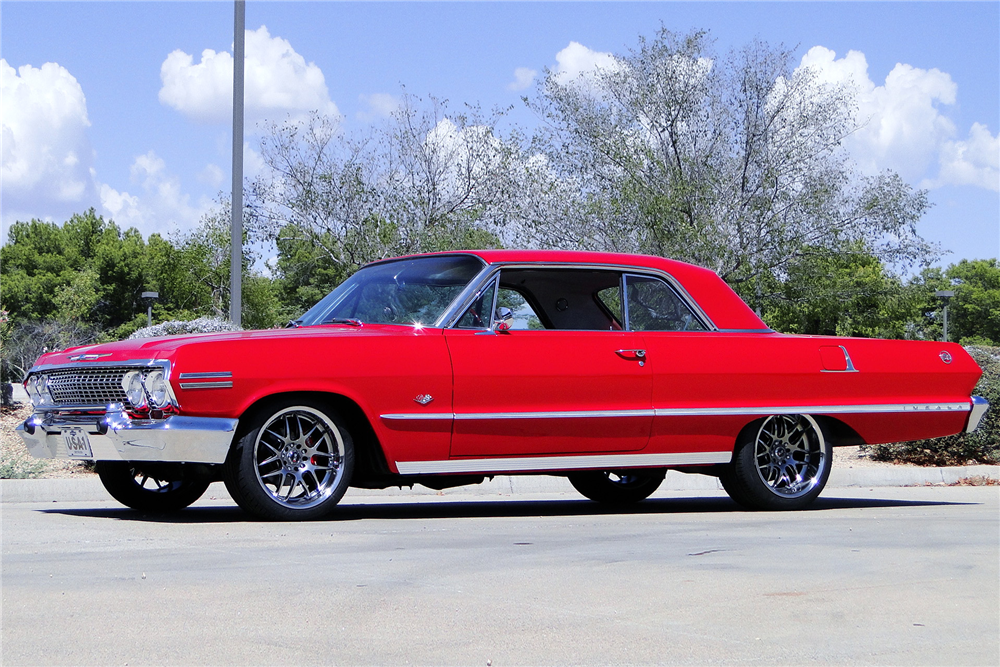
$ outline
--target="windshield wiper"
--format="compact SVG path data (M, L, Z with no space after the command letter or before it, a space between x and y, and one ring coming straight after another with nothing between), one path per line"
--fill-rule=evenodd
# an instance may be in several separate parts
M291 320L286 324L285 328L298 328L302 326L301 319L297 319L295 320Z
M353 318L347 318L335 317L323 321L322 324L346 324L354 326L361 327L363 324L361 320Z

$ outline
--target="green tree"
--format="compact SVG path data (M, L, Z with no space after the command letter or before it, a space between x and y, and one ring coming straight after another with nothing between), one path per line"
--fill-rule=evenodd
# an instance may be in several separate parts
M811 69L793 68L792 50L756 42L722 57L714 53L708 34L700 31L680 35L663 28L651 39L640 38L636 48L589 74L570 79L558 70L547 71L530 106L546 121L537 145L542 146L553 171L578 185L585 206L569 207L567 220L550 220L537 230L539 244L558 246L570 235L586 247L647 253L687 260L711 268L734 286L770 274L782 279L803 252L832 256L860 245L883 263L923 261L935 254L914 228L928 205L925 191L915 191L893 172L865 178L857 173L841 143L855 128L855 105L846 89L823 83Z

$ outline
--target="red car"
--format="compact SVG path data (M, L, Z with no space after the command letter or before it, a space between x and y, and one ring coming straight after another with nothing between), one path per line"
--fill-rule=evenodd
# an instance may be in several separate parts
M496 474L563 474L587 498L612 504L640 501L656 490L668 469L718 476L730 496L743 506L764 509L802 509L820 494L831 472L831 447L938 437L975 429L989 404L971 393L982 371L960 346L948 343L782 335L769 329L716 274L703 268L655 257L554 251L467 251L413 256L368 264L286 329L133 340L46 353L24 379L36 411L18 430L34 457L91 459L110 494L133 509L176 510L194 502L212 481L223 479L237 504L253 515L273 519L311 519L330 513L349 487L379 488L417 483L436 489L475 483Z

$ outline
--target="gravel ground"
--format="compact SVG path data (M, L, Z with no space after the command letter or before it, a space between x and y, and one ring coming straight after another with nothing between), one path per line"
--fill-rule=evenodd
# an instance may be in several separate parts
M94 475L93 471L89 469L80 461L46 459L37 459L31 456L15 431L16 425L24 421L31 413L30 405L16 403L13 408L0 408L0 477L9 478L31 477L36 478L64 478Z

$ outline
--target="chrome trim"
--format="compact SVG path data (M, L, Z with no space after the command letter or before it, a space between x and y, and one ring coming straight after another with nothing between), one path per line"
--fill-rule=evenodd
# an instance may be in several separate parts
M455 417L454 413L399 413L397 414L384 414L380 415L380 419L388 421L423 420L453 420Z
M166 384L169 401L168 405L179 408L178 402L171 383L171 362L167 360L147 359L134 359L125 361L93 362L82 362L36 365L29 370L22 382L26 381L31 375L51 373L53 371L65 371L74 372L95 369L130 367L137 370L142 369L144 379L150 370L157 369L162 370ZM34 406L34 412L39 413L55 412L73 410L105 410L107 403L99 404L54 404Z
M970 411L970 404L965 402L955 403L907 404L881 404L826 406L770 406L727 408L682 408L678 409L655 408L656 416L731 416L754 415L803 414L851 414L948 411Z
M522 412L496 413L399 413L379 415L382 420L415 420L438 419L453 419L457 421L500 419L540 419L563 418L596 418L619 417L654 417L654 411L650 409L632 410L573 411Z
M632 417L649 417L748 416L788 414L852 414L918 412L948 412L969 411L975 408L968 402L948 403L840 405L761 406L718 408L664 408L625 410L563 411L472 413L391 413L379 415L381 419L389 421L406 420L438 420L453 419L457 421L480 420L537 419Z
M178 379L182 381L185 380L212 379L232 378L232 373L227 371L228 372L204 372L184 373L180 373Z
M758 329L716 329L715 331L718 333L733 333L737 334L752 333L776 333L774 329L768 328L762 328Z
M475 459L458 459L427 461L396 461L397 470L403 475L418 474L498 472L519 472L586 469L605 469L720 464L729 463L732 457L732 450L713 452L608 455L584 455Z
M212 418L173 415L161 420L131 419L121 404L111 404L105 416L69 417L32 415L27 422L31 432L21 423L15 429L32 455L37 458L69 458L62 435L63 428L86 427L92 448L93 460L157 461L174 462L224 463L238 424L238 419Z
M991 405L986 398L974 395L971 399L971 408L967 426L965 432L970 433L976 430L985 414Z
M103 353L101 354L80 354L68 357L68 360L73 362L84 361L89 361L98 359L104 357L109 356L113 353Z
M185 390L206 389L233 388L233 381L221 381L219 382L180 382L180 388Z
M845 358L846 366L846 370L835 370L821 369L820 372L829 373L855 373L859 372L854 366L848 351L842 344L838 346L842 351Z

